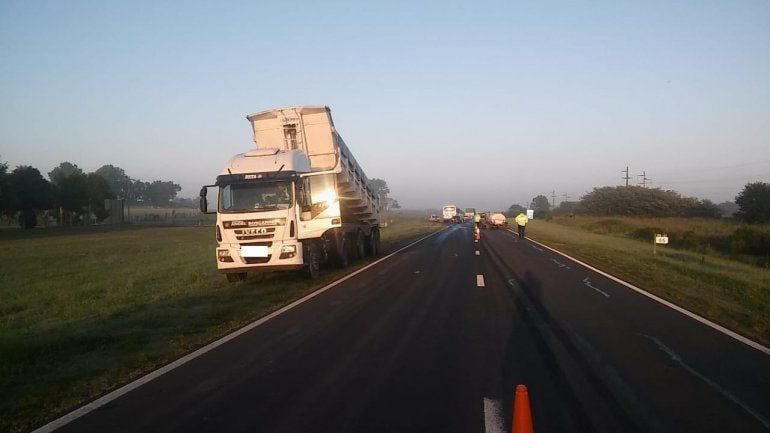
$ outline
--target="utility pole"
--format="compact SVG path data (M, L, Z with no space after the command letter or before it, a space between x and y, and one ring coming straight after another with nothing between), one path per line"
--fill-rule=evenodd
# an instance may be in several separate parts
M554 189L552 192L552 209L554 209L556 208L555 203L556 194Z
M652 179L647 178L646 175L646 171L643 171L643 174L639 175L636 176L642 178L641 183L637 183L643 187L646 187L646 183Z
M625 180L625 186L628 187L629 185L630 176L629 175L629 168L628 165L624 171L621 171L621 173L625 173L625 177L620 178Z

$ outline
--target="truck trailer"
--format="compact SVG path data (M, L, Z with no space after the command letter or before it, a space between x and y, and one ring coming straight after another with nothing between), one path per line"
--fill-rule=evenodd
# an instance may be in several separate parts
M268 110L245 116L251 124L255 148L230 158L213 185L204 186L200 193L201 212L216 213L216 260L218 272L225 274L229 281L242 280L251 272L304 269L313 278L326 263L345 268L351 260L377 255L380 250L380 201L363 170L335 128L329 107L324 106L300 106ZM209 209L208 192L211 188L217 191L216 210Z

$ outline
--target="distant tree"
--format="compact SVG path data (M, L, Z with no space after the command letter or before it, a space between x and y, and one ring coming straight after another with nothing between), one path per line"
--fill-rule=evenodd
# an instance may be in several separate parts
M132 202L139 202L137 201L149 202L151 201L148 196L148 191L150 183L139 180L134 180L129 183L127 194L127 199Z
M76 165L66 161L61 163L51 171L48 174L50 181L55 184L58 184L60 180L69 176L76 174L84 174L84 172Z
M385 180L377 178L369 179L369 184L374 193L379 197L387 197L390 191Z
M509 217L513 217L517 215L521 212L526 212L526 208L518 204L512 204L505 213L505 215Z
M549 201L547 197L543 195L539 195L533 198L531 203L530 208L534 210L536 217L541 216L549 211L551 206Z
M53 185L55 202L61 209L67 211L72 219L89 211L93 213L99 221L103 219L108 215L103 201L114 197L109 184L104 177L96 173L85 174L82 170L75 165L68 162L64 162L48 173Z
M748 183L735 199L735 203L739 206L739 210L736 214L736 217L744 221L752 223L758 223L770 221L770 184L761 182Z
M57 180L54 185L56 203L64 210L76 215L82 214L89 203L89 185L88 176L82 173L78 173L74 172L66 176L59 176L55 177Z
M554 213L570 215L573 215L581 212L581 207L579 201L562 201L557 208L554 209Z
M149 184L145 193L145 196L153 206L167 206L175 198L177 193L181 190L181 186L170 181L154 181Z
M117 199L126 199L128 196L131 180L122 168L111 165L104 165L94 172L105 179L108 184L110 189Z
M708 199L700 200L693 198L684 198L683 200L685 204L685 209L684 213L686 217L713 218L720 218L722 213L719 207Z
M722 218L732 218L737 211L741 210L739 206L733 202L726 201L716 205L720 210Z
M375 194L379 197L381 209L386 212L390 211L392 209L400 209L401 207L397 200L393 199L388 196L390 192L389 188L385 180L376 178L371 178L373 179L369 179L369 185Z
M30 229L36 227L36 211L42 210L48 208L51 203L51 188L49 182L45 180L39 170L30 166L19 166L7 176L9 210L13 212L20 211L20 216L19 221L21 228Z
M98 221L104 220L108 216L108 212L105 208L105 200L111 199L115 198L115 194L111 191L109 183L100 175L94 172L87 175L88 206L95 216Z
M397 201L391 198L387 197L381 197L380 200L380 204L381 208L384 212L388 212L392 209L400 208L400 206Z
M687 210L693 203L685 200L675 191L662 190L657 188L646 188L639 186L617 186L596 188L581 198L580 206L588 213L595 215L613 215L663 217L685 216Z

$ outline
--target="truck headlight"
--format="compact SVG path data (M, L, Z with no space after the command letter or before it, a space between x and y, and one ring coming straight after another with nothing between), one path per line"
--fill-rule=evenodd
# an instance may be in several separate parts
M283 259L292 258L296 256L296 245L283 245L281 248L281 252L279 258L279 259Z

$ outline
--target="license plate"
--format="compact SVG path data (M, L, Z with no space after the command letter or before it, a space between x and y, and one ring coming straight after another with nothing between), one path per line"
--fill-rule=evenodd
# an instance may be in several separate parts
M240 252L242 257L253 257L264 258L269 256L269 250L267 246L242 246Z

